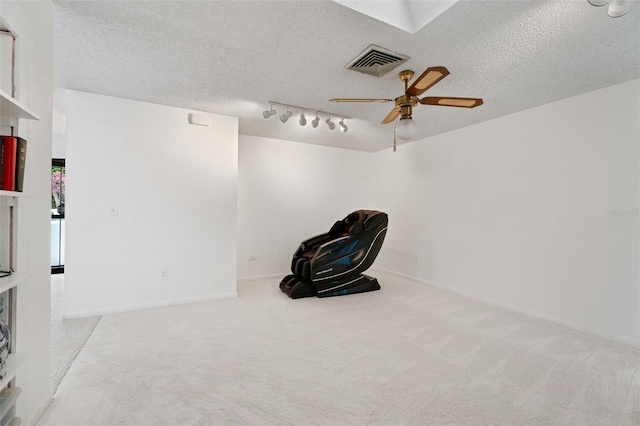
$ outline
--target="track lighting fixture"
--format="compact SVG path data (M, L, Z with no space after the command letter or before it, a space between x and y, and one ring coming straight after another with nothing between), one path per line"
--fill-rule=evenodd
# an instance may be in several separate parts
M273 105L271 105L271 108L272 109L263 111L263 115L264 119L267 119L276 114L277 111L273 108Z
M341 132L345 132L349 129L344 121L351 118L349 117L340 115L324 111L316 110L292 105L269 101L270 109L263 111L263 117L266 119L276 114L276 110L274 106L286 108L286 112L278 117L282 123L286 123L289 118L293 115L292 111L300 111L299 122L300 126L306 126L308 121L305 113L315 114L315 118L311 122L311 126L316 129L319 125L321 115L327 117L325 121L330 130L335 130L336 124L331 119L331 117L343 117L338 124L339 124Z
M331 117L330 117L324 122L326 122L330 130L334 130L335 128L335 122L334 124L331 120Z
M608 15L611 17L618 17L622 16L628 12L634 4L634 0L612 0L608 8ZM606 0L587 0L591 5L599 7L606 5L610 1Z
M281 115L280 118L280 119L282 123L286 123L286 122L292 114L292 113L287 107L287 112Z

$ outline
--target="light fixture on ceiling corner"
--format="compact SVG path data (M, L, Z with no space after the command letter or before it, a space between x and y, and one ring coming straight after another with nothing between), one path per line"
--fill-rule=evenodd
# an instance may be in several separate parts
M317 128L319 123L320 119L317 113L315 119L311 122L313 128Z
M416 124L412 119L410 115L405 117L401 117L397 124L396 129L396 133L398 138L402 140L409 140L413 138L416 133Z
M301 113L299 120L300 127L301 126L305 126L307 124L307 120L304 114L304 109Z
M335 128L335 123L331 121L331 117L330 117L324 122L326 122L330 130L334 130Z
M608 11L608 15L613 18L622 16L629 12L635 1L636 0L613 0L609 6Z
M263 115L264 119L267 119L276 114L277 112L273 107L273 105L270 105L271 108L268 110L263 111Z
M344 133L345 132L349 129L348 128L346 124L344 123L344 119L343 117L339 123L340 131Z
M607 0L588 0L589 3L594 6L600 7L610 3L608 9L608 15L614 18L622 16L629 12L631 8L635 2L635 0L614 0L610 2Z
M291 117L292 113L287 107L287 112L282 114L280 117L280 119L282 123L286 123L289 118Z

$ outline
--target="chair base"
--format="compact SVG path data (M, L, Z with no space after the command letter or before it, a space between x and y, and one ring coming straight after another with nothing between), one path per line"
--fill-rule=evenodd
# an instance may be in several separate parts
M316 296L316 292L314 287L309 283L301 280L294 275L287 275L281 282L279 286L282 291L286 294L293 299Z
M319 297L328 297L360 293L378 290L381 288L376 278L362 274L349 277L340 281L331 281L315 286L309 282L301 280L294 275L288 275L280 282L280 289L286 294L293 299L316 296Z

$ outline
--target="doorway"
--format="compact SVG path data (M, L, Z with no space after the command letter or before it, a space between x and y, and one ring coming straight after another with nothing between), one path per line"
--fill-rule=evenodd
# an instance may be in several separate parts
M58 159L52 159L51 186L51 273L54 274L64 273L65 241L65 175L66 171L65 166L65 159Z

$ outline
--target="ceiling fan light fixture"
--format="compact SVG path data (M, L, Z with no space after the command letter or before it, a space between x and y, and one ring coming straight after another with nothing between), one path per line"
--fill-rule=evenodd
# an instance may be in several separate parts
M588 0L589 3L594 6L599 7L603 6L607 4L609 0Z
M335 128L335 123L331 121L331 120L330 116L325 122L326 122L330 130L334 130Z
M304 114L304 111L302 111L300 116L299 121L300 126L305 126L307 124L307 120Z
M404 117L406 118L401 118L397 124L396 130L396 134L399 139L404 140L408 140L412 139L415 135L417 130L415 122L413 121L411 117Z
M340 131L344 133L344 131L345 133L348 129L347 125L344 122L344 117L339 123Z
M394 152L397 138L408 141L414 138L417 133L417 127L412 118L412 109L418 105L430 105L465 108L474 108L483 104L483 98L439 97L417 97L449 75L447 68L443 66L428 67L409 87L409 83L413 78L415 74L412 70L403 70L397 75L404 84L404 94L395 99L395 106L382 121L381 125L394 123ZM332 98L331 102L393 102L389 99L358 98ZM339 122L341 131L346 132L347 128L343 121L346 117L342 116L343 120ZM613 0L618 3L625 0Z
M273 105L271 105L271 109L263 111L263 115L264 119L267 119L276 114L277 110L273 109Z
M280 119L282 123L286 123L287 120L291 117L292 113L288 108L287 111L287 112L281 115L280 118Z
M317 128L319 123L320 119L316 113L316 116L314 120L312 120L312 124L311 122L313 128Z

